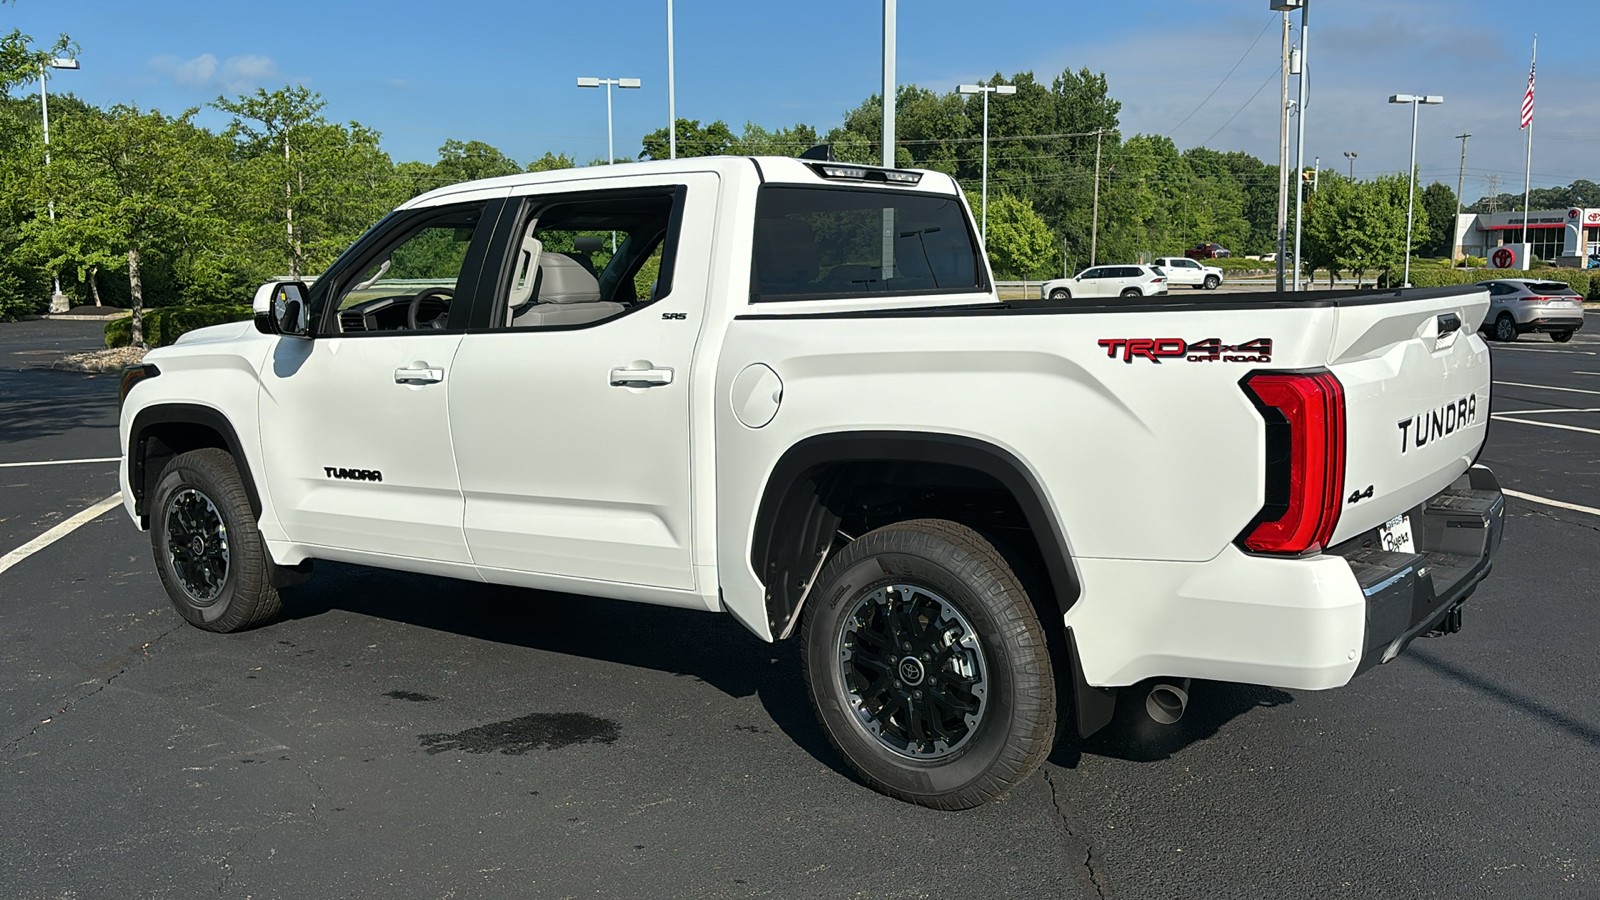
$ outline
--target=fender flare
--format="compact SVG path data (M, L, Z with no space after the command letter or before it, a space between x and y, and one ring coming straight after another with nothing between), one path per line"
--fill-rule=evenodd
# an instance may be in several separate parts
M196 404L180 403L159 403L141 409L135 416L130 428L127 455L129 470L129 485L134 497L135 515L146 517L146 487L149 474L146 470L147 432L154 426L175 424L198 426L219 434L240 473L253 515L259 520L262 513L262 504L248 460L235 430L226 416L215 408Z
M766 590L769 621L776 637L790 629L818 572L839 518L826 510L826 500L837 485L811 476L825 465L852 462L895 461L937 463L976 471L994 478L1016 499L1035 537L1055 594L1056 603L1063 615L1078 598L1080 587L1061 527L1047 509L1042 488L1032 473L1014 454L989 442L947 433L903 431L825 433L804 439L788 449L770 472L757 512L750 552L750 563Z

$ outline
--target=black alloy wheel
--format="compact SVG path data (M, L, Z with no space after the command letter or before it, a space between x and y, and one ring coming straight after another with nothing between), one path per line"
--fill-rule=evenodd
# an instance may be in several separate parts
M996 547L970 528L944 519L903 520L868 532L832 554L807 597L801 627L804 676L819 722L845 761L871 788L902 800L939 809L967 809L995 799L1030 775L1052 748L1057 720L1055 677L1046 637L1028 594Z
M1517 340L1518 334L1515 321L1509 313L1503 313L1496 319L1494 332L1496 340L1504 342L1513 342Z
M221 593L228 574L230 557L227 528L215 504L208 496L193 487L186 487L170 495L164 511L165 545L169 563L192 606L203 608L213 604Z
M206 448L178 454L167 463L148 502L151 541L157 572L176 611L190 624L212 632L233 632L255 627L273 618L281 608L281 600L272 580L273 569L242 479L229 454L222 449Z

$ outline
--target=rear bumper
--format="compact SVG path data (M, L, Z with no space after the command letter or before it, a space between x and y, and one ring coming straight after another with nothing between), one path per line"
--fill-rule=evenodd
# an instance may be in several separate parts
M1517 327L1518 333L1542 333L1581 330L1584 320L1583 316L1581 312L1574 315L1542 315L1523 323L1518 323Z
M1154 677L1185 677L1313 690L1340 687L1363 670L1394 658L1419 634L1452 629L1459 621L1459 608L1489 571L1503 531L1503 496L1491 471L1476 466L1449 487L1409 512L1417 553L1384 553L1375 529L1312 557L1288 558L1248 554L1231 545L1211 561L1188 563L1117 559L1078 559L1083 594L1063 618L1077 646L1082 675L1090 686L1121 687Z
M1504 499L1498 482L1489 468L1475 466L1452 486L1409 512L1416 553L1396 553L1383 550L1376 529L1328 550L1347 561L1365 597L1366 624L1363 648L1356 674L1393 659L1416 637L1432 632L1451 633L1460 629L1460 607L1489 572L1504 529Z

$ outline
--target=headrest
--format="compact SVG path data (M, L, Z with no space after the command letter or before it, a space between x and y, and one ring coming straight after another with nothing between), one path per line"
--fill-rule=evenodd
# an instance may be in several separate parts
M539 285L539 272L538 263L542 255L542 242L534 236L530 227L529 233L524 237L516 259L513 284L508 296L508 307L513 310L519 309L533 299Z
M539 257L540 279L538 302L562 304L596 302L600 300L600 291L598 280L582 264L570 257L560 253L542 252Z

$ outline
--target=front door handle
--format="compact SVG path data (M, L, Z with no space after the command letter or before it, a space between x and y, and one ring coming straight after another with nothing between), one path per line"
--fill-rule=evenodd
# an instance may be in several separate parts
M670 368L615 368L610 371L610 386L620 387L639 388L667 385L672 383L675 371Z
M415 385L437 383L444 380L444 370L440 368L427 366L423 364L413 364L412 366L399 368L394 371L394 381L399 384Z

